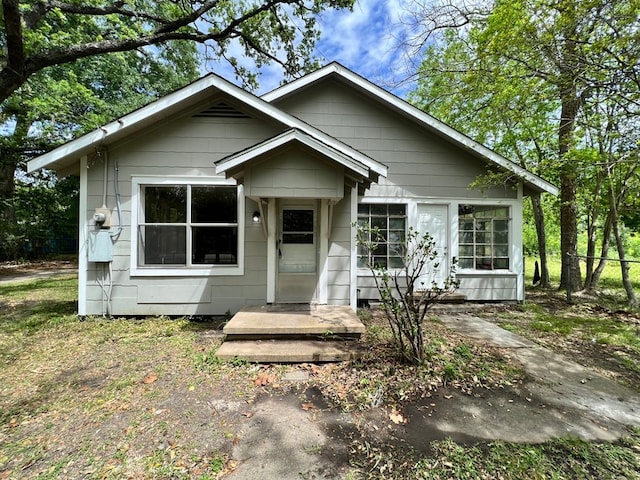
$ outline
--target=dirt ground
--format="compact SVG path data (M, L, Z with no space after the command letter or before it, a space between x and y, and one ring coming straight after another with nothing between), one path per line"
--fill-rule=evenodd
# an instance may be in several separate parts
M221 342L221 331L213 324L186 322L103 321L97 318L53 333L32 346L35 350L16 351L10 368L0 374L0 478L217 478L210 473L231 478L347 478L355 471L369 471L373 466L398 470L412 452L430 455L431 441L451 438L462 444L475 444L489 439L465 434L464 428L451 430L431 428L435 423L446 426L459 419L461 403L467 405L470 422L478 403L490 404L492 421L515 422L514 411L534 416L551 409L528 389L526 375L504 370L505 351L474 345L468 358L485 359L499 381L493 383L480 379L448 380L442 371L422 381L412 369L400 372L394 367L374 373L364 365L354 369L343 365L273 365L219 364L209 354ZM610 347L570 335L566 338L543 334L540 341L616 380L640 387L638 374L625 370ZM75 268L74 261L59 261L0 266L0 279L39 275L46 272L70 272ZM531 322L516 306L485 306L477 312L494 322ZM440 348L455 348L466 340L454 334L447 334L450 344ZM395 393L386 396L379 385L386 385ZM553 300L545 308L562 308ZM623 321L637 322L639 318L631 316ZM574 413L558 412L568 418ZM83 332L93 328L91 337Z

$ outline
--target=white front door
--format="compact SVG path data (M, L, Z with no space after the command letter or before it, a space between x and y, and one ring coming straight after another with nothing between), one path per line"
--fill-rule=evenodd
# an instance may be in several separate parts
M420 279L418 288L430 289L434 281L441 288L449 272L448 245L449 232L448 211L447 205L425 204L418 204L418 230L420 234L429 233L433 238L437 255L435 259L427 264Z
M281 200L279 208L277 258L277 280L276 301L280 303L310 303L316 300L318 244L317 209L315 200L305 201Z

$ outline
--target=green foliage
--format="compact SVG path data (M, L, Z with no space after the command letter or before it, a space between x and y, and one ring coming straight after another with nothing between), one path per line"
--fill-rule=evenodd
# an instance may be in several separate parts
M435 242L429 233L421 234L410 227L398 255L403 263L400 268L389 270L386 266L373 263L373 252L377 251L378 245L385 241L379 229L368 224L356 223L357 244L376 284L382 308L389 323L395 344L402 359L413 364L421 364L425 359L424 335L423 324L427 311L447 293L455 291L459 283L455 278L455 258L445 279L438 281L434 276L439 267ZM433 278L429 283L425 283L425 278Z

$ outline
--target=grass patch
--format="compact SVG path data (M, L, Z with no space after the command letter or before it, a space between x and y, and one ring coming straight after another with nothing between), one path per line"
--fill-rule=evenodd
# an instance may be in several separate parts
M640 430L634 430L629 437L618 442L608 443L589 442L573 438L562 438L540 444L519 444L504 442L496 442L467 446L459 444L449 439L432 443L433 454L427 456L394 450L387 452L371 446L357 445L353 447L363 454L352 463L359 472L358 478L381 479L404 479L408 478L438 480L499 479L505 480L538 479L588 480L593 479L610 480L639 478L640 468Z
M521 374L499 351L474 344L431 319L427 322L426 347L429 360L419 367L398 364L386 321L375 309L359 313L367 325L365 343L370 351L360 362L300 367L251 365L244 362L219 362L214 355L221 339L211 325L161 317L142 320L90 318L81 323L75 315L76 282L72 275L0 286L0 478L83 478L94 479L145 478L219 478L234 468L231 454L236 441L242 441L242 428L237 426L254 412L250 404L259 393L277 396L286 392L280 378L293 368L307 368L310 373L308 387L316 389L346 413L345 439L335 435L333 441L351 446L351 468L344 478L637 478L640 434L635 430L626 441L601 443L564 439L533 446L498 442L467 446L448 441L432 443L432 452L422 455L392 443L378 443L383 436L359 437L363 410L399 406L428 396L444 385L470 394L479 389L487 391L518 380ZM636 367L637 338L633 339L632 318L593 307L550 308L542 300L535 305L527 304L507 312L509 329L529 332L537 338L586 338L585 345L603 348L629 370ZM320 409L312 408L310 415L322 416ZM306 450L314 454L319 445Z

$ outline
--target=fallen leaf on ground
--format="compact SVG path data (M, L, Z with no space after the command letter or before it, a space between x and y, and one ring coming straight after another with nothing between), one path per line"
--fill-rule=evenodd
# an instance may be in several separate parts
M264 386L275 382L276 380L276 376L272 374L265 373L261 373L254 381L255 386Z
M242 417L243 416L247 418L250 418L254 416L254 413L252 412L244 412L246 413L242 413Z
M149 384L153 383L158 379L158 375L155 373L149 373L143 378L142 382L145 384Z
M390 413L389 417L392 422L396 424L404 424L408 421L407 420L403 415L395 410L394 410Z
M306 411L310 410L316 407L314 405L313 403L303 403L302 405L302 409Z

